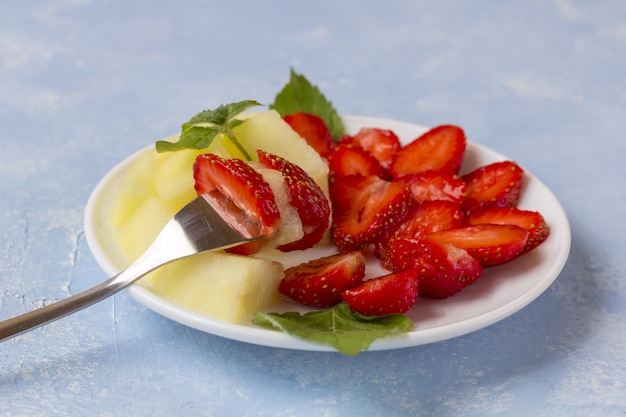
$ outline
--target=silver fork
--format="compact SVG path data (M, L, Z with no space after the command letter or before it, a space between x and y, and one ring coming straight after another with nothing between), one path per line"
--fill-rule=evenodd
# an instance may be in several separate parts
M67 298L32 311L0 322L0 342L63 317L100 301L127 287L153 270L170 262L202 252L224 249L254 240L261 237L261 225L230 201L216 191L201 195L185 206L169 221L146 252L125 270L96 286Z

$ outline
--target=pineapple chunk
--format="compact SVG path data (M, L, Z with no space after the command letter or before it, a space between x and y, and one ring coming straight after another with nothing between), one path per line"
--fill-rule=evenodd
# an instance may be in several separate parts
M146 251L149 246L156 238L165 225L174 215L176 211L170 208L161 200L155 197L148 197L135 207L127 222L121 227L115 229L115 239L121 251L129 261L134 260Z
M167 221L179 210L196 196L193 177L193 164L197 155L209 152L217 154L225 158L231 157L230 151L238 152L230 140L222 135L217 135L209 148L201 150L184 150L173 152L157 153L154 148L146 148L141 152L122 178L108 221L115 230L115 238L123 254L131 261L138 257L156 237ZM167 140L178 141L178 136L172 136Z
M278 297L278 285L283 276L283 266L278 262L251 257L214 252L201 254L181 260L163 267L160 275L151 287L151 291L174 303L178 304L197 312L228 322L239 323L249 318L252 313L277 301Z
M194 162L197 156L207 151L195 150L186 149L180 151L157 154L157 159L159 163L154 173L154 183L156 195L175 211L179 210L186 204L196 197L196 193L194 188L193 167Z
M155 158L156 153L150 149L143 149L139 154L122 179L119 186L109 217L109 223L115 228L121 227L132 217L136 207L140 206L147 198L156 194L154 184L154 172L157 168L159 161Z
M232 130L235 136L248 151L252 158L257 158L256 150L262 149L266 152L280 156L298 165L307 172L328 196L328 166L316 151L285 122L275 109L263 112L248 112L241 115L246 121Z
M249 159L237 145L233 141L233 140L221 133L217 135L209 148L205 149L203 153L212 153L226 159L231 158L236 158L244 160L248 160Z
M153 175L154 184L156 195L175 211L179 210L186 204L196 197L196 193L194 188L193 165L197 156L206 153L212 153L225 158L238 157L242 157L239 151L226 136L221 134L216 136L211 144L208 148L199 150L193 149L187 149L171 152L157 153L153 150L157 163ZM176 135L167 139L171 141L177 141L180 137Z

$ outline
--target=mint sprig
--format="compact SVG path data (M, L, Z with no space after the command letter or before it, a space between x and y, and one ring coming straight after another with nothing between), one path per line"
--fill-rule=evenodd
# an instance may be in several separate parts
M276 110L282 116L300 112L310 113L322 118L328 127L335 141L339 140L344 135L344 125L338 113L332 104L324 95L317 86L312 85L303 75L298 74L291 68L290 75L290 80L276 96L274 103L270 104L268 108Z
M390 335L406 333L413 328L413 323L405 314L396 314L384 316L366 316L352 311L346 303L342 302L328 309L311 311L302 315L297 312L277 313L255 312L253 319L253 323L260 326L276 329L312 342L331 346L346 355L354 356L367 349L374 340Z
M245 100L237 102L221 105L213 110L205 110L195 115L187 122L182 125L181 133L177 142L171 142L162 140L155 143L156 150L158 153L176 151L184 149L204 149L209 147L218 134L222 134L229 138L238 149L247 159L251 159L246 151L237 140L232 130L244 122L244 120L234 118L248 108L262 105L255 100Z

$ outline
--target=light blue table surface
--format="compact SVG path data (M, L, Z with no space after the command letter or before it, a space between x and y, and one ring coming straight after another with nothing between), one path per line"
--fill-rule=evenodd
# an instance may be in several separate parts
M6 318L78 292L106 278L86 244L82 217L91 191L108 170L133 151L178 131L181 123L197 111L249 97L268 104L287 80L291 66L319 85L341 113L393 118L425 125L456 123L465 129L469 139L509 156L537 175L553 191L567 212L572 232L571 254L560 276L544 294L520 312L483 330L442 342L398 350L368 352L353 358L334 353L285 350L233 341L187 328L148 310L124 292L72 316L0 344L0 416L327 416L626 416L626 186L626 3L622 1L395 1L233 1L151 1L44 0L0 2L0 317Z

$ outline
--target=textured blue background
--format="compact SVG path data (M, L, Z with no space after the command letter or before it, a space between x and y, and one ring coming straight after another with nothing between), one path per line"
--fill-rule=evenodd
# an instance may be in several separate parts
M563 203L572 225L572 252L563 272L547 292L520 313L483 330L448 341L396 351L370 352L351 359L337 354L280 350L235 342L186 328L145 309L124 293L80 313L0 345L0 414L10 416L78 415L223 416L555 416L622 416L626 414L626 311L625 256L626 167L626 2L619 1L588 2L569 0L512 2L391 0L384 2L339 0L310 3L287 1L152 1L42 0L0 2L0 317L8 317L80 291L105 278L85 244L82 217L88 196L101 177L122 158L151 142L178 131L180 123L199 110L250 97L268 104L288 79L290 66L317 83L342 113L386 117L428 125L449 122L463 126L470 139L512 157L541 178Z

